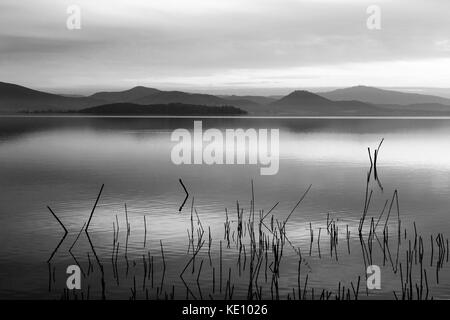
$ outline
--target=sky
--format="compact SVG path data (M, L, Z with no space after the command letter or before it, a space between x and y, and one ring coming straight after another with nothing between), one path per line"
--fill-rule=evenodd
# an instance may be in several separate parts
M124 89L139 85L168 89L181 89L194 91L253 92L264 90L275 93L280 88L339 87L357 85L366 85L386 87L450 87L450 1L445 0L165 0L0 0L0 81L16 83L34 88L60 92L87 93L102 90ZM81 29L67 29L68 9L73 4L80 8ZM380 7L380 29L369 29L366 22L371 14L366 11L371 4Z

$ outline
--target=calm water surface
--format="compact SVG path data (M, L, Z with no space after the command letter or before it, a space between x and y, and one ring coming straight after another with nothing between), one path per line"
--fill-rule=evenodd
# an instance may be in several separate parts
M290 244L284 249L279 284L283 300L297 286L299 257L294 248L300 248L302 255L301 283L308 274L308 286L320 294L322 289L337 290L339 281L348 289L361 275L361 290L366 298L365 267L357 230L364 206L367 172L370 166L367 148L375 149L381 139L385 138L378 160L378 173L383 189L372 180L368 187L373 193L366 220L378 219L385 203L398 190L403 242L399 250L400 260L405 258L409 238L414 241L414 221L419 233L423 236L430 293L436 298L450 298L450 274L446 260L440 272L438 285L434 265L430 266L431 237L441 233L447 238L450 225L450 120L278 119L203 119L203 128L280 128L280 169L276 176L260 176L258 165L174 165L169 157L174 143L170 141L170 135L175 128L193 129L193 119L30 117L3 117L0 123L0 298L31 298L52 299L60 297L65 286L65 267L76 262L68 251L89 216L101 185L105 186L90 226L91 239L99 259L105 266L106 298L128 299L134 282L138 283L137 298L146 298L146 292L152 299L157 296L156 287L161 287L160 299L174 290L177 298L185 298L187 290L178 276L192 255L188 253L188 230L191 226L190 211L193 195L195 208L203 226L209 226L212 234L211 265L207 253L203 252L204 264L200 277L201 289L195 287L198 265L195 274L189 271L186 281L194 286L196 296L206 298L212 290L212 265L218 261L219 242L224 240L225 208L229 214L234 229L236 221L236 200L248 214L254 185L255 209L267 211L279 202L273 213L275 219L284 220L311 183L312 188L290 219L286 229ZM90 298L99 298L101 290L98 269L88 240L83 232L72 252L85 273L93 273L83 279L85 298L88 285ZM394 298L393 291L401 290L400 279L388 261L383 268L383 252L376 242L373 263L382 266L382 290L369 292L369 298ZM338 259L331 256L326 224L328 214L339 227ZM232 278L236 297L247 295L248 276L233 271ZM112 273L114 226L119 221L118 271L120 275L119 284ZM228 269L236 267L236 247L227 248L224 241L224 284L228 278ZM149 255L154 257L154 287L143 283L144 261ZM69 233L48 265L48 260L64 233L47 208L48 204L68 228ZM191 195L183 211L177 211L185 196L178 178L183 180ZM130 234L126 240L125 202L128 210ZM161 242L167 269L161 284L163 266ZM397 215L395 211L389 222L396 231ZM310 251L310 221L314 232L314 243ZM351 233L348 249L346 238L347 225ZM270 298L270 280L264 297ZM393 261L397 250L395 245L392 249ZM318 243L319 227L323 239ZM216 293L215 298L223 297L224 293ZM144 215L147 223L147 235L144 226Z

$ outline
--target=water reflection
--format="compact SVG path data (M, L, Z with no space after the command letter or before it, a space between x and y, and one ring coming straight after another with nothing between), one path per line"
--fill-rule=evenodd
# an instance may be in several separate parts
M370 166L367 147L376 148L382 138L386 139L379 155L379 174L383 190L372 180L370 187L374 190L372 204L367 213L368 218L378 217L386 201L398 189L402 220L405 224L416 222L421 232L432 233L447 231L450 226L448 213L450 184L449 168L450 160L450 120L331 120L203 119L203 128L280 128L280 170L276 176L260 176L258 166L230 165L215 166L201 165L176 166L170 162L171 141L170 134L176 128L193 128L193 119L159 119L31 118L0 118L0 182L1 188L0 240L4 244L0 249L3 275L12 281L0 283L0 297L43 297L49 286L41 280L49 271L47 266L41 267L58 243L58 249L51 261L60 266L76 257L87 274L87 253L98 262L111 258L111 244L113 237L113 223L125 230L124 204L127 203L130 228L134 231L119 243L120 250L126 247L129 260L142 249L143 241L149 243L147 249L159 251L162 240L167 264L185 265L186 231L189 222L190 199L179 215L179 208L186 195L179 183L180 177L195 200L195 206L205 225L210 225L212 234L222 235L225 210L235 208L238 200L246 210L250 207L251 183L253 179L256 205L267 212L278 202L272 213L280 220L288 215L306 188L312 183L311 190L285 228L294 246L301 247L310 234L309 223L322 227L328 213L343 223L356 227L363 211L366 174ZM310 279L320 287L336 282L327 272L328 264L312 259L309 264L313 273L319 275ZM103 182L105 189L91 222L88 234L79 236L78 232L88 220L99 187ZM49 204L70 231L62 244L58 225L46 208ZM362 262L343 258L340 262L340 272L356 274L350 266ZM148 222L148 238L142 222L144 215ZM77 236L81 238L73 250L68 250ZM295 276L287 270L287 280ZM167 273L165 283L173 281Z

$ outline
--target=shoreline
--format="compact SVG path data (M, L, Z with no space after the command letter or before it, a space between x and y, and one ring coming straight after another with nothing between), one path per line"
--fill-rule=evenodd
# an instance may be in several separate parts
M76 118L117 118L128 119L126 118L135 119L143 118L168 119L305 119L352 120L450 120L450 116L247 116L231 116L210 116L204 115L194 116L196 115L188 116L153 115L98 115L76 114L67 115L65 114L0 114L0 118Z

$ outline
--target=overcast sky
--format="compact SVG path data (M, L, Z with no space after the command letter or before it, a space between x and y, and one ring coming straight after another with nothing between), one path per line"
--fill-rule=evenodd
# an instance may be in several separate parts
M116 89L142 85L168 89L212 90L225 89L332 87L362 84L387 87L394 86L450 87L450 0L380 0L376 1L354 0L119 0L0 0L0 81L12 82L36 88L70 92L90 92L101 89ZM370 30L366 27L367 7L375 3L381 7L381 30ZM67 6L77 4L81 10L81 30L68 30L66 26Z

